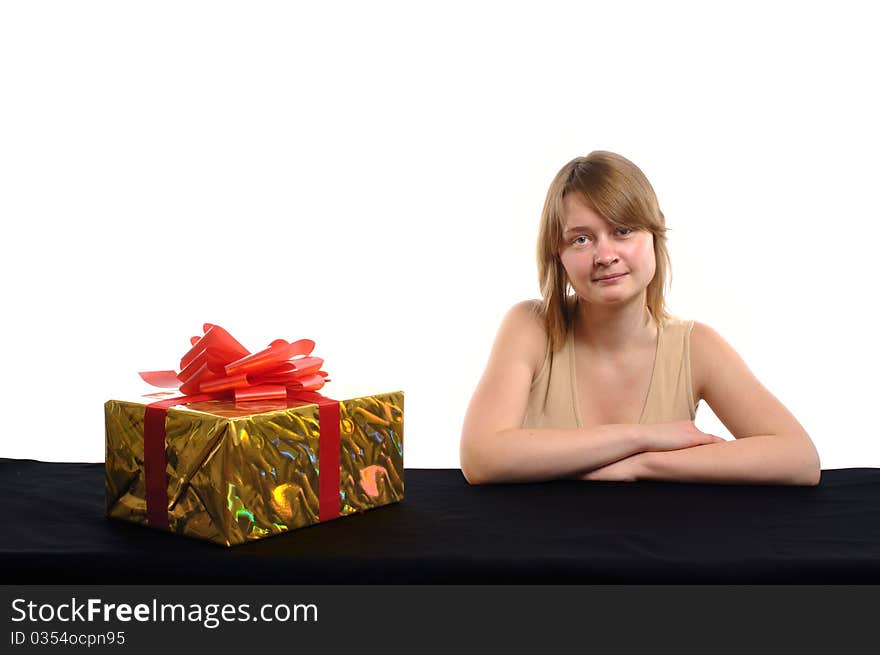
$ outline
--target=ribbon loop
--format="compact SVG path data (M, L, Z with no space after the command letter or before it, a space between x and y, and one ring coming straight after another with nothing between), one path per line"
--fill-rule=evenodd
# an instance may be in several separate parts
M198 394L211 394L215 397L254 400L292 398L300 391L318 391L329 379L325 371L320 370L324 359L310 356L316 343L310 339L302 339L292 342L281 339L273 340L266 349L254 353L250 352L224 329L216 324L204 323L204 335L191 338L192 346L180 360L180 371L141 371L140 376L151 385L166 388L177 388L187 396Z

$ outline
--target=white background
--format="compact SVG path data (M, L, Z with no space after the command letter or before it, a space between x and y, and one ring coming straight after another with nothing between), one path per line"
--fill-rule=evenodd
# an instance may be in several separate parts
M406 395L406 467L456 467L462 417L504 312L518 300L538 297L534 254L539 214L549 181L564 162L595 149L613 150L636 162L651 180L667 220L674 277L668 304L673 314L706 322L720 332L809 431L827 468L880 466L876 421L878 353L875 304L878 275L878 41L866 3L699 3L491 3L353 2L315 3L152 2L5 2L0 11L0 174L3 429L0 456L58 461L103 460L103 401L142 388L137 370L173 368L204 321L221 324L254 351L276 338L313 338L332 378L373 392L403 388ZM696 424L706 431L729 436L703 403Z

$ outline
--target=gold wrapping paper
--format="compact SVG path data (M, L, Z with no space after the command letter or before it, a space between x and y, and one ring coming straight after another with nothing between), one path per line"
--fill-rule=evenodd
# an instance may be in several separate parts
M166 448L170 531L230 546L318 523L319 405L286 400L239 403L229 400L213 400L168 408L166 422ZM403 442L403 391L340 400L340 516L344 516L402 500L404 496ZM142 397L139 401L111 400L105 403L107 516L147 525L143 464L144 412L147 404L172 395L165 393Z

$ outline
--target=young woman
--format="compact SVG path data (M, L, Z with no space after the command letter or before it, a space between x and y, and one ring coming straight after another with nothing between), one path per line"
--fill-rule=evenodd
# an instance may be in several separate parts
M665 310L664 289L669 270L665 222L653 189L641 170L626 158L610 152L596 151L565 164L550 186L542 214L538 247L538 265L542 299L514 304L502 321L485 371L472 397L463 425L460 454L463 473L470 484L570 478L611 481L656 480L715 483L817 485L820 478L820 460L814 445L801 424L754 376L733 348L707 325L674 317ZM693 422L699 401L704 399L736 439L730 441L699 431Z

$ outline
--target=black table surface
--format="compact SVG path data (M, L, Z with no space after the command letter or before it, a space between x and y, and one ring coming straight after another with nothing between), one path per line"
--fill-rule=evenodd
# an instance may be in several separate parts
M825 469L818 487L715 485L662 482L594 482L560 481L526 484L469 486L458 469L406 469L404 502L234 547L228 548L105 518L103 463L54 463L0 458L0 569L6 584L273 584L485 584L489 583L672 584L880 584L880 468Z

